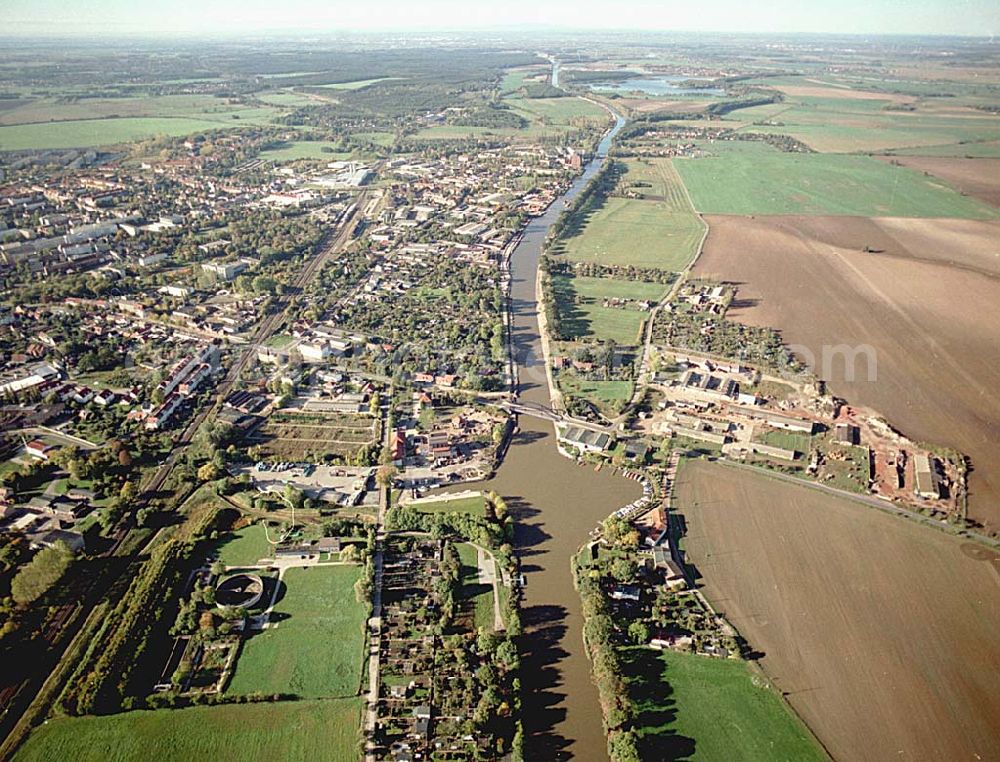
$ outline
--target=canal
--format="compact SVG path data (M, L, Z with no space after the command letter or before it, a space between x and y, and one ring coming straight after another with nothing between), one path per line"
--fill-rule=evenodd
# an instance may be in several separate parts
M523 602L522 684L526 758L533 760L607 760L606 744L596 688L591 681L589 663L584 650L579 598L572 584L570 558L587 539L589 531L612 511L639 497L641 490L637 483L612 474L608 469L596 473L592 466L582 466L558 454L552 423L520 415L519 428L495 478L481 485L504 496L516 520L516 545L527 584ZM512 342L519 369L519 395L522 400L548 405L550 400L537 322L536 273L546 233L564 208L602 166L613 137L625 123L617 116L615 125L601 142L595 157L565 195L529 224L511 259Z

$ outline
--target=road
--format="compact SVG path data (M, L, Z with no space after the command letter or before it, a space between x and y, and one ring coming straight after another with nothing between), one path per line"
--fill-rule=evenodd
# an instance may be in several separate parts
M374 739L377 720L380 685L381 615L382 578L383 574L383 553L386 535L385 526L386 513L389 507L390 486L380 487L379 505L376 517L376 533L373 566L372 612L368 625L370 645L369 650L369 687L366 706L364 727L365 737L365 762L375 762ZM390 405L393 394L391 386L382 406L384 446L389 448L392 438L392 428L388 426Z

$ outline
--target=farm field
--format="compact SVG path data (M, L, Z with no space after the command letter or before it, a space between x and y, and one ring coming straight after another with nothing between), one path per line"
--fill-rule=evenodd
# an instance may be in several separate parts
M767 762L774 760L825 760L826 756L807 730L773 690L765 686L744 662L711 658L672 651L658 652L645 648L628 648L623 651L626 681L639 715L640 750L644 759L691 759L725 762L734 759Z
M572 340L584 339L613 340L620 344L631 345L641 342L640 329L650 313L636 309L603 307L604 298L622 298L657 302L666 292L668 287L663 284L579 276L553 275L551 279L553 291L559 310L561 330L565 338Z
M302 698L344 697L357 695L359 688L364 657L366 607L355 600L354 585L363 573L360 567L351 565L287 569L282 578L285 588L275 607L271 620L278 625L253 635L244 642L227 694L265 693L292 693Z
M830 153L851 153L936 145L963 141L996 140L1000 135L996 121L985 114L968 109L949 112L920 110L913 112L885 110L895 105L893 96L886 94L882 100L817 97L799 97L792 103L771 104L737 111L732 118L747 123L742 131L786 134L801 140L815 150Z
M245 126L247 122L239 120L175 117L137 117L133 118L76 120L38 124L4 126L0 127L0 150L6 151L36 149L88 148L127 142L163 135L174 137L200 132Z
M208 95L166 95L160 96L118 98L85 98L77 100L57 99L26 99L23 103L11 108L0 109L0 125L36 124L54 122L133 117L166 118L176 117L225 122L235 115L241 117L247 114L254 116L277 114L277 109L264 109Z
M671 158L654 158L650 159L629 159L625 161L626 171L622 184L645 197L664 202L672 212L689 212L693 211L682 181Z
M57 717L41 725L14 757L20 762L72 759L81 762L145 762L153 757L164 762L186 762L191 759L224 760L273 758L287 760L331 759L346 760L358 758L362 699L344 699L248 704L132 712L96 717Z
M904 167L895 167L865 156L784 153L762 143L750 142L733 149L717 142L710 149L715 156L679 159L673 162L688 189L696 209L705 214L763 215L802 214L860 216L941 217L980 219L1000 219L1000 212L977 200L964 197L943 182Z
M704 231L703 222L692 212L677 212L667 202L609 197L600 207L587 213L581 227L555 247L553 253L563 254L567 260L614 265L646 267L677 271L686 267L695 256Z
M979 141L981 142L955 143L923 147L902 149L895 151L887 152L893 155L906 156L928 156L962 158L1000 158L1000 141Z
M342 90L355 90L363 88L379 82L396 79L395 77L382 77L376 78L328 84L317 86L325 89Z
M762 667L835 758L856 760L988 758L996 747L996 728L1000 726L1000 697L992 687L999 666L995 642L1000 619L1000 589L995 575L999 554L941 532L802 486L781 482L769 476L705 461L691 461L682 466L676 486L676 502L688 525L685 546L688 560L698 569L706 596L717 603L754 649L763 652Z
M875 354L877 383L870 383L864 353L859 355L854 379L848 378L843 357L815 370L827 380L831 393L879 411L890 423L912 439L954 448L971 457L969 517L1000 530L1000 458L993 422L1000 420L1000 400L992 391L996 381L996 347L1000 345L1000 323L982 318L994 313L1000 298L1000 266L995 255L1000 223L951 220L870 219L827 217L779 217L752 219L719 216L708 218L711 231L694 273L739 282L738 306L729 316L748 324L778 327L787 343L808 349L821 361L823 346L871 347ZM882 253L863 254L866 245Z
M574 97L544 98L532 98L510 97L502 101L533 124L545 124L568 125L573 124L575 120L583 119L603 122L610 119L608 113L601 107L589 101Z
M883 157L886 162L897 162L913 170L929 173L943 180L962 193L996 207L1000 207L1000 158L981 158L975 159L936 157Z

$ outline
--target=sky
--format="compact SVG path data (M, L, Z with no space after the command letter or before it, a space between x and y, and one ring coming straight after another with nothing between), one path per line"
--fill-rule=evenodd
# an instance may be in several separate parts
M1000 0L601 0L376 0L354 1L333 0L273 0L0 0L0 35L91 35L109 32L135 34L191 33L219 35L272 32L319 32L397 30L480 30L526 26L541 26L572 29L639 29L652 31L791 32L890 34L1000 35Z

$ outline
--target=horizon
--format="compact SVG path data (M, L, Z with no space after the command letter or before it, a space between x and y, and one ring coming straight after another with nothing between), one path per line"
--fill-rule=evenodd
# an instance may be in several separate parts
M342 35L389 33L405 35L502 33L531 31L569 33L657 33L954 37L992 39L1000 28L1000 5L990 0L962 0L958 5L941 0L916 0L911 2L847 0L835 6L831 4L719 0L695 9L683 3L657 3L639 0L612 9L591 0L573 3L565 0L538 4L515 0L502 6L477 7L450 0L431 0L418 7L398 0L378 0L361 8L351 4L322 4L315 0L290 0L279 8L261 0L217 0L206 5L190 0L167 3L157 0L138 7L121 0L92 0L82 8L72 0L11 0L1 38L87 38L110 33L131 38L189 36L223 38L262 34L269 36ZM606 16L613 14L615 27L606 26Z

